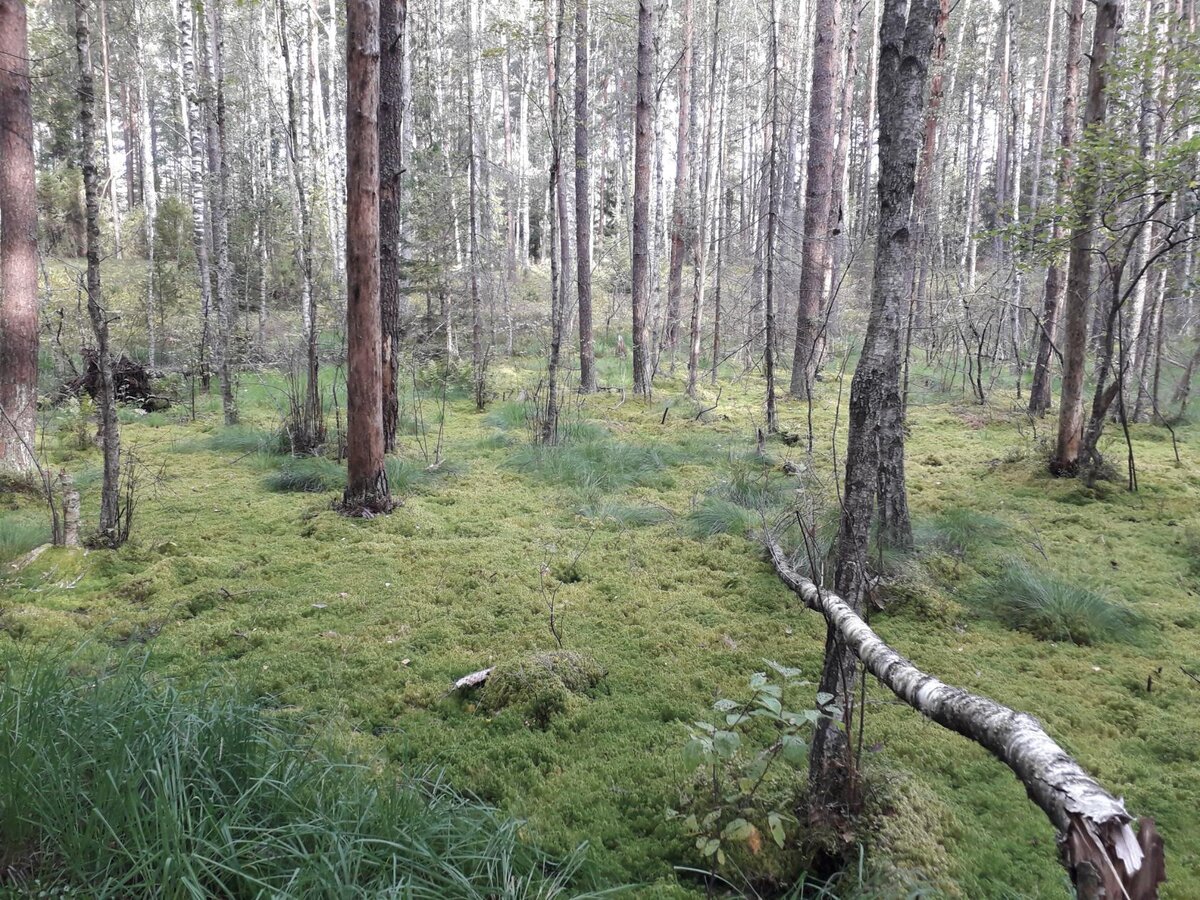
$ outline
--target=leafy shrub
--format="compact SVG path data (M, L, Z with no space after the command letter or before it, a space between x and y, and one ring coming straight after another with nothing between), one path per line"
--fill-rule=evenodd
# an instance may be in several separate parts
M987 580L978 598L987 609L1010 628L1029 633L1042 640L1067 641L1083 646L1105 641L1128 639L1139 626L1140 618L1135 612L1087 588L1060 581L1019 561L1012 561L1005 566L999 575Z
M269 490L277 492L298 492L321 493L343 489L345 485L345 472L341 466L326 457L300 457L286 459L277 471L265 478L265 485Z
M563 889L577 873L582 859L576 852L559 868L519 839L520 825L477 801L456 794L433 773L397 780L327 749L294 722L266 717L244 701L209 691L189 691L151 684L142 666L125 660L103 676L81 680L69 675L70 660L43 658L8 662L0 692L0 849L6 864L5 877L17 886L98 897L404 897L420 898L551 897Z

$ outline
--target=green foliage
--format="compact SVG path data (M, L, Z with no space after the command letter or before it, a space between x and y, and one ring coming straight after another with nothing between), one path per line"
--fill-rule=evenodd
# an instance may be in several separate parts
M95 897L304 896L443 898L550 897L570 883L582 861L576 853L560 869L518 839L519 824L483 805L454 793L433 773L395 781L325 746L284 718L267 716L238 698L203 690L188 691L152 683L140 664L125 659L97 677L74 678L71 660L44 656L8 660L0 694L0 842L9 882Z
M45 522L39 522L31 518L16 514L0 514L0 565L6 564L50 540L50 530Z
M703 538L719 534L731 534L744 537L763 527L764 521L773 524L779 513L793 498L797 483L794 478L782 474L774 460L754 454L736 455L730 454L725 462L728 472L726 477L717 482L696 505L689 515L689 522L693 533Z
M751 881L755 869L771 863L771 856L757 860L770 843L779 851L794 849L798 822L794 813L797 797L786 789L781 793L772 790L779 780L771 778L780 768L797 770L807 763L809 733L822 714L817 708L793 712L784 707L786 690L808 684L799 678L801 671L767 660L772 676L760 671L749 678L746 700L718 699L712 708L719 716L714 722L698 721L689 727L689 738L683 749L683 763L694 779L682 808L670 814L682 818L683 827L694 839L694 848L713 874L732 870ZM832 695L817 693L817 704L828 714L838 714ZM794 774L782 777L783 783L799 781Z
M1140 626L1140 618L1135 612L1087 588L1062 581L1041 572L1020 561L1010 561L997 577L986 579L977 599L1008 627L1029 633L1042 640L1071 642L1082 646L1101 642L1129 640Z
M297 492L322 493L344 489L345 483L345 470L335 462L325 457L286 458L277 471L267 476L264 483L269 490L276 492Z

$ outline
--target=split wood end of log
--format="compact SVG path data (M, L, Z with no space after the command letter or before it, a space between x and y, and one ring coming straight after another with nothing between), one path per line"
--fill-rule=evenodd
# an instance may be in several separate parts
M1163 843L1151 819L1141 819L1136 833L1122 799L1112 796L1047 734L1036 717L1010 709L995 701L946 684L919 669L884 642L847 601L799 574L773 535L767 534L763 540L777 575L809 608L819 612L868 671L902 700L929 719L979 744L1008 766L1058 830L1063 860L1076 885L1077 898L1119 900L1152 900L1158 896L1158 884L1166 879Z

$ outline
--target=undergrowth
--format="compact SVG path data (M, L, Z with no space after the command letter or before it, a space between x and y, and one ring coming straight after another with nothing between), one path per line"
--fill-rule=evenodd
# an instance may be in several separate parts
M568 888L583 862L579 852L557 865L519 839L520 823L451 790L432 772L395 779L323 747L297 724L263 715L257 708L229 694L152 683L137 660L121 660L100 676L73 677L70 658L9 656L0 691L0 839L8 884L34 892L83 893L96 898L235 896L469 898L553 897Z
M1088 588L1061 580L1041 572L1020 561L1009 561L997 577L986 579L976 598L982 605L1009 627L1048 641L1067 641L1080 645L1090 645L1102 642L1128 640L1134 637L1141 623L1140 617L1132 610Z

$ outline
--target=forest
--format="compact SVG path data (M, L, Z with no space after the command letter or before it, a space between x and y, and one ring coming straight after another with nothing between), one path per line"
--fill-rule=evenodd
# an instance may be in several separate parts
M0 0L0 897L194 898L599 898L1200 898L1200 418L1200 36L1190 0Z

